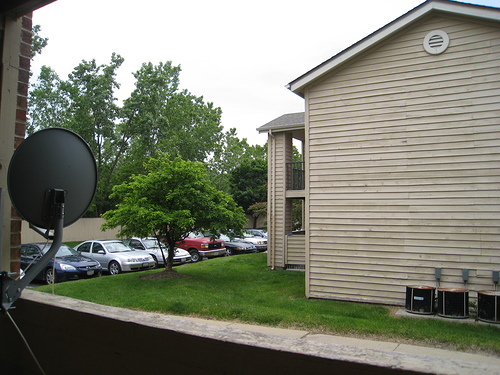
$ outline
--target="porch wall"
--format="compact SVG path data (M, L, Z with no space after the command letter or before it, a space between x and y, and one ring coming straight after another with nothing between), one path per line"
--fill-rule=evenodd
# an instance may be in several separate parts
M285 268L285 259L284 254L286 242L286 234L291 231L291 200L286 199L285 181L286 171L286 163L292 161L292 137L291 133L281 132L269 134L268 149L268 211L268 267L273 268Z
M416 356L412 354L385 351L347 345L332 344L311 338L307 331L291 331L275 328L179 317L99 305L66 297L26 290L10 314L23 334L45 372L52 375L67 374L145 374L152 375L169 373L190 375L229 374L291 374L327 373L375 375L380 374L423 374L432 369L445 367L450 372L462 374L460 362L448 359ZM6 314L0 314L0 334L3 344L0 354L0 374L40 374L21 337ZM493 373L487 366L478 363L474 369L477 373ZM81 357L89 360L74 361ZM469 371L472 362L467 362Z
M286 238L286 246L285 267L288 269L305 269L305 235L297 234L289 234Z

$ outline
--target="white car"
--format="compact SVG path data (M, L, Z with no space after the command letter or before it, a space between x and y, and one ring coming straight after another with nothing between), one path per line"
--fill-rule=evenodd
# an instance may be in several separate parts
M259 252L266 251L267 249L267 238L264 238L260 236L255 236L254 237L252 233L244 232L244 236L240 237L245 241L250 242L255 245L255 246Z
M258 237L267 238L267 232L261 229L245 229L245 233L248 234L249 234L254 237Z
M106 270L112 275L118 274L124 272L150 269L155 268L156 264L151 255L142 251L137 251L126 245L122 241L116 240L107 240L103 241L92 240L83 242L75 247L78 252L83 255L91 258L99 262L104 270Z
M168 250L166 246L161 242L159 247L157 239L153 237L141 238L134 237L124 242L134 249L140 251L147 251L153 258L158 266L164 266L164 262L163 253L166 259L168 256ZM174 265L187 263L192 261L191 256L186 250L175 248L173 261Z

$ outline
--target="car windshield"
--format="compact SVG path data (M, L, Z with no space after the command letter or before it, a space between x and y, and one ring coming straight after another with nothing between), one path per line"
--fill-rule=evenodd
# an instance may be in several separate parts
M229 242L230 242L230 238L226 235L222 234L218 237L224 241Z
M107 251L111 253L126 252L133 251L132 249L123 243L118 241L116 242L110 242L104 243L105 248L106 246Z
M79 253L75 250L71 248L66 245L62 244L59 249L56 255L56 257L61 257L75 255L79 255ZM45 254L50 249L51 245L52 244L46 244L42 250L43 254Z
M158 241L155 239L145 239L141 241L143 242L143 243L146 248L155 248L159 247L158 245ZM164 247L163 245L162 247Z
M250 238L255 237L260 237L260 236L254 233L246 231L247 232L243 232L244 237Z

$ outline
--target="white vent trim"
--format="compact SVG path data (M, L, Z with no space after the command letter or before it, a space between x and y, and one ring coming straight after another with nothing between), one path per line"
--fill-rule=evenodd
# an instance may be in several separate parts
M434 55L443 53L447 49L449 45L450 40L448 34L441 30L433 30L426 35L423 42L423 46L426 52Z

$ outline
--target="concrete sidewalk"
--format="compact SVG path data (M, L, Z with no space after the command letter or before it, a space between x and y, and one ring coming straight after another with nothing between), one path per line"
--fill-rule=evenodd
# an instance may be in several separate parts
M486 355L473 354L391 342L376 341L314 333L309 331L274 328L253 325L151 313L101 305L74 299L28 290L24 290L22 299L51 306L65 310L72 310L76 312L129 323L204 339L216 340L227 345L239 347L242 353L249 352L244 348L259 348L269 354L272 359L280 353L296 354L316 359L322 363L331 363L342 364L346 366L371 368L370 374L395 373L407 374L488 375L500 374L500 358Z

